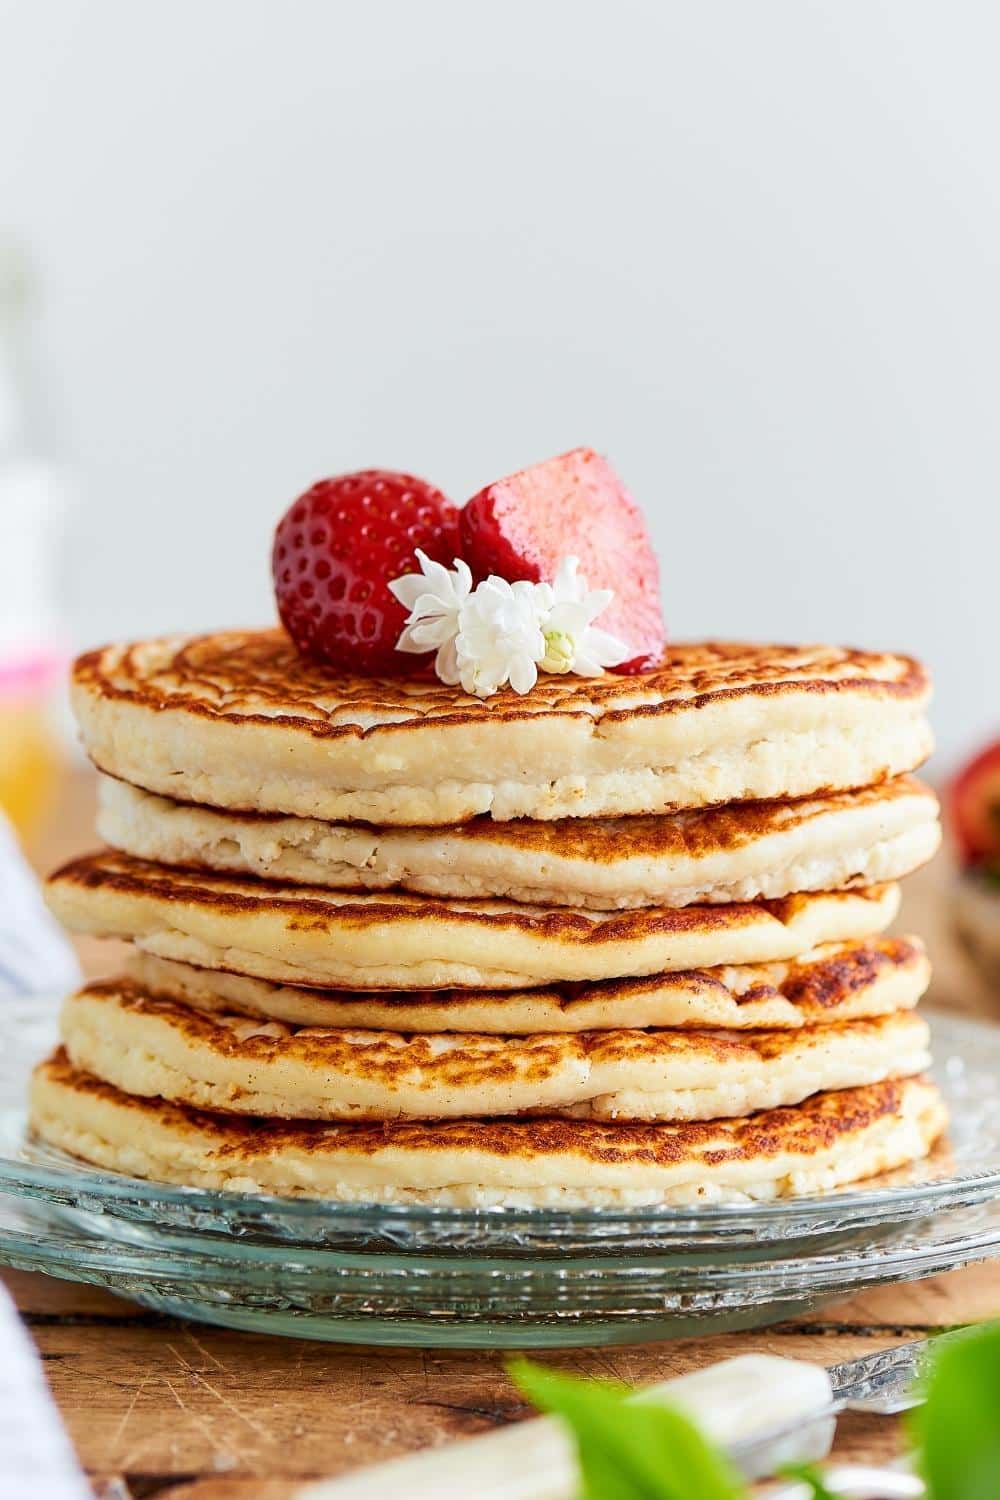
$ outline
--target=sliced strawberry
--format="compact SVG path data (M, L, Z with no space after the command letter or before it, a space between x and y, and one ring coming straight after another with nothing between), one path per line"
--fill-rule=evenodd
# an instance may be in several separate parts
M465 504L460 519L463 554L478 580L494 572L509 580L551 581L562 558L574 554L591 588L612 588L615 598L596 623L625 642L631 651L628 661L614 670L633 673L654 665L664 653L665 637L659 594L659 567L642 513L606 459L589 448L579 448L488 485Z
M459 553L458 510L441 492L422 479L393 471L367 470L319 481L295 501L278 524L271 556L275 591L280 618L300 651L320 661L362 674L407 674L426 666L426 660L395 651L407 612L387 588L390 581L418 569L413 552L420 547L434 560L449 566Z
M968 863L1000 862L1000 739L985 749L961 771L952 784L950 801L953 823L963 859Z

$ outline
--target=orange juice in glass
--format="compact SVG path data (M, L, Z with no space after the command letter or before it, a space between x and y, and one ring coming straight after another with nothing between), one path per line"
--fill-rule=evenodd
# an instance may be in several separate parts
M52 723L52 690L62 666L61 660L54 652L41 650L10 660L0 659L0 806L22 835L31 831L51 801L57 784L61 766L61 755Z

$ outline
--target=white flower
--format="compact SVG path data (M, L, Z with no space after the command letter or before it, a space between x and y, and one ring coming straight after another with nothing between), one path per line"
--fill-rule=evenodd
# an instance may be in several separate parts
M607 608L613 597L611 589L589 590L586 581L578 572L579 560L571 555L561 561L552 585L541 583L536 586L543 610L543 629L546 651L539 665L541 670L552 673L572 672L582 676L598 676L605 668L617 666L629 658L629 648L615 636L594 626L593 621Z
M455 649L460 610L472 591L472 574L464 561L455 558L453 571L428 558L422 550L415 551L422 572L405 575L389 583L389 590L409 612L405 627L397 642L396 649L408 653L422 653L436 649L435 669L439 678L448 685L456 685L460 680Z
M520 695L529 692L536 682L538 671L594 676L628 659L628 646L593 623L614 597L611 590L589 590L575 556L562 560L552 583L511 582L492 575L473 590L470 570L458 558L452 571L416 552L422 572L403 576L388 585L391 591L410 612L396 649L415 654L436 650L435 668L439 678L448 685L461 685L465 691L485 699L507 683Z
M525 581L510 583L497 576L491 576L478 587L459 611L459 632L455 642L460 680L465 692L487 698L508 682L517 694L528 693L537 680L537 666L545 652L535 585Z

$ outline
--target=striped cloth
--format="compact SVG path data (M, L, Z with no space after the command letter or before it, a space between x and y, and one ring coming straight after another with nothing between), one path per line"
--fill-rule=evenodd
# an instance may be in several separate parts
M44 906L36 879L25 862L9 825L0 811L0 1003L7 995L56 994L74 988L81 981L75 956L67 940Z

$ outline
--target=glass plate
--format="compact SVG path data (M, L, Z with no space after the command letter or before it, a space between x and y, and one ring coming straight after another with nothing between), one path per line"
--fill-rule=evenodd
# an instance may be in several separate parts
M945 1015L932 1016L937 1073L953 1116L948 1145L925 1164L832 1194L760 1204L619 1210L472 1209L338 1204L169 1187L103 1172L25 1138L23 1104L28 1068L53 1044L55 1005L17 1002L5 1008L4 1050L0 1062L0 1261L109 1286L165 1311L247 1328L346 1341L468 1345L559 1345L658 1338L772 1322L866 1284L917 1278L1000 1253L1000 1117L1000 1028Z
M671 1257L551 1258L509 1261L467 1256L450 1258L259 1245L159 1231L124 1239L107 1235L108 1220L0 1195L0 1263L110 1288L160 1312L246 1330L342 1342L440 1347L564 1347L698 1336L781 1321L868 1286L918 1279L1000 1255L1000 1202L948 1213L894 1232L878 1231L848 1247L767 1261Z

